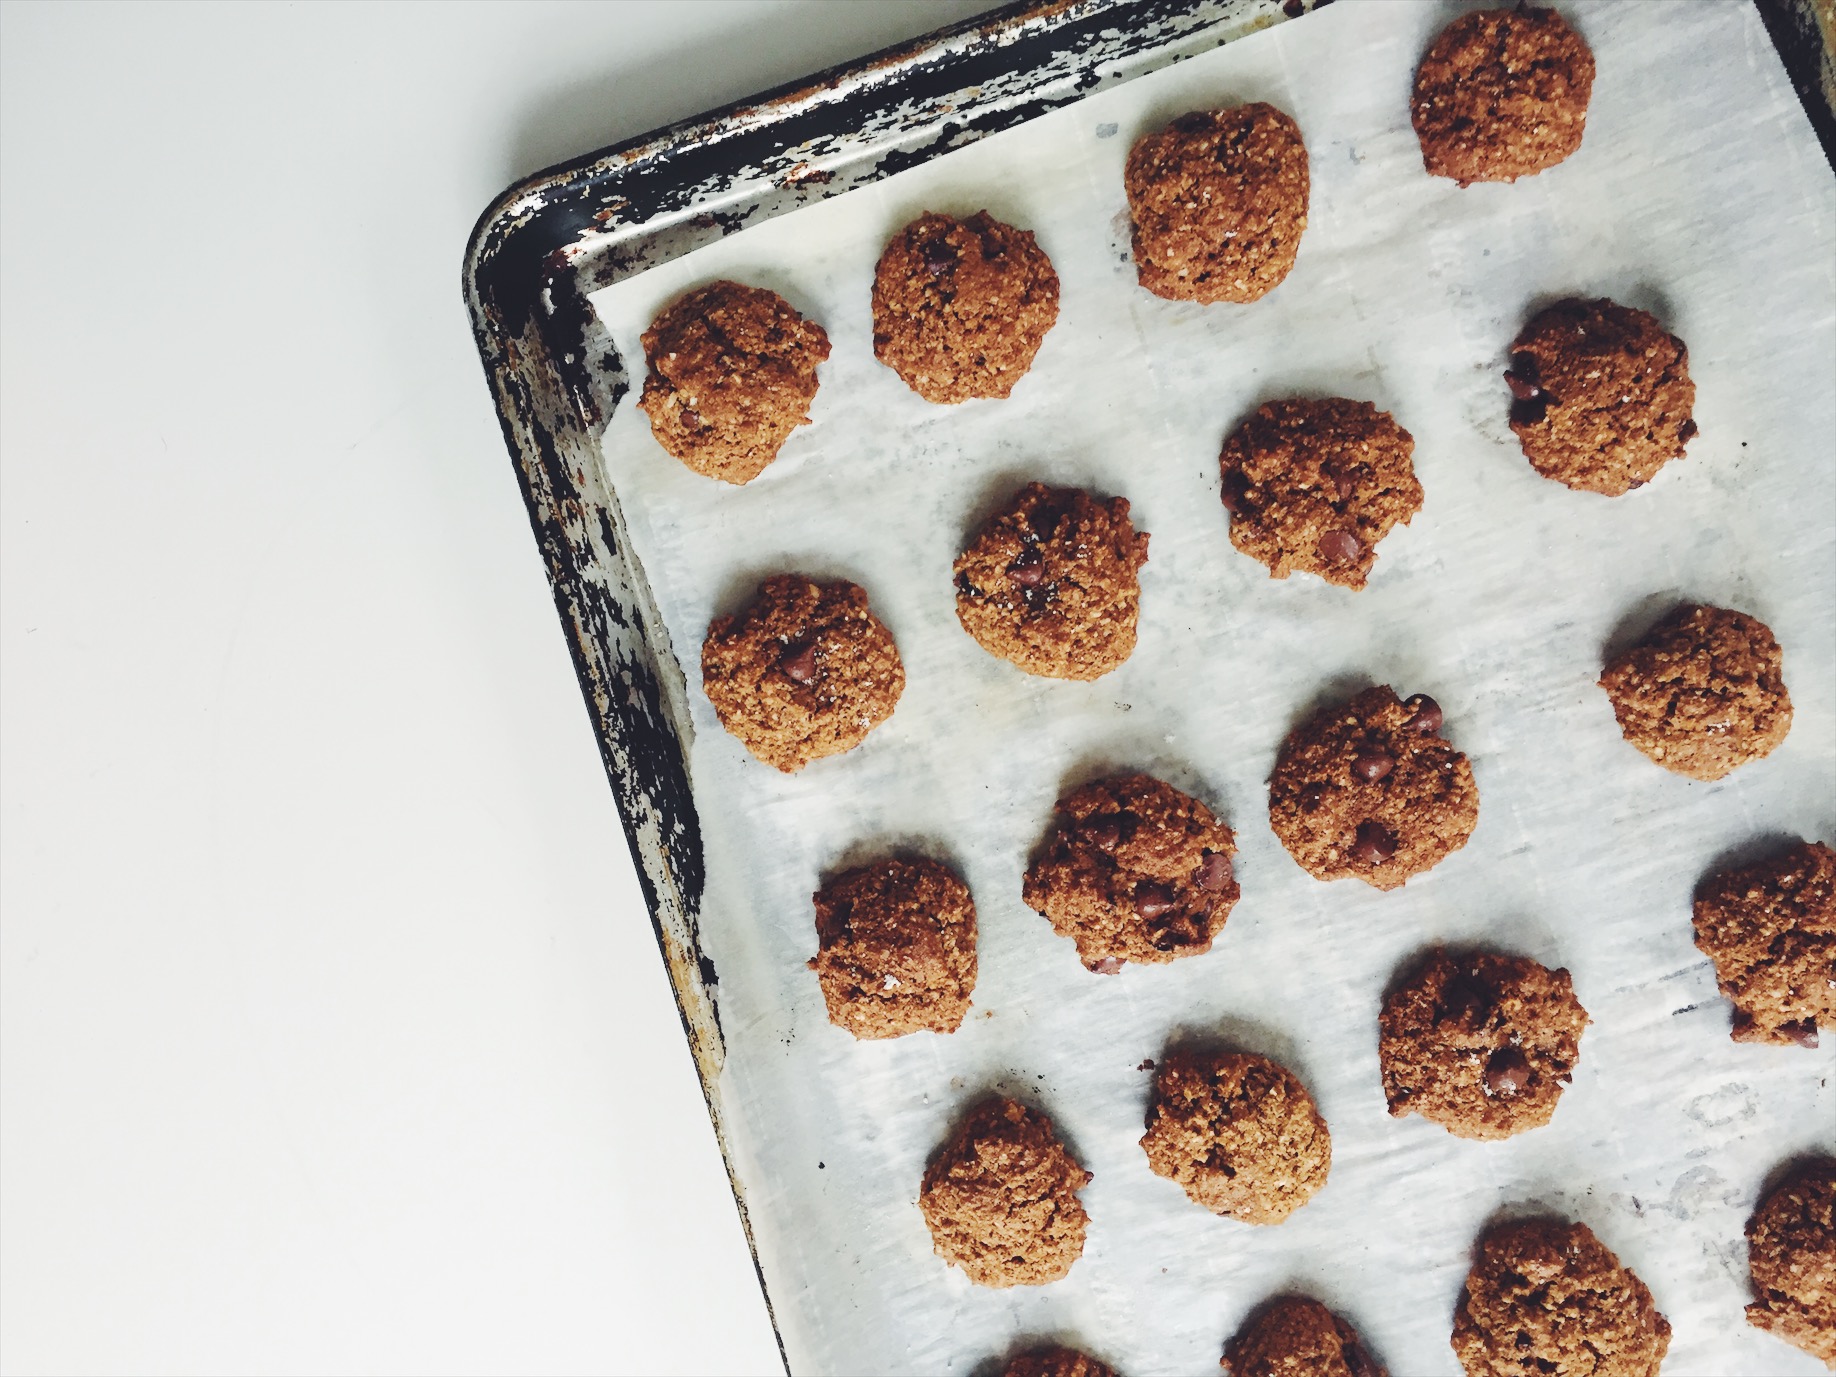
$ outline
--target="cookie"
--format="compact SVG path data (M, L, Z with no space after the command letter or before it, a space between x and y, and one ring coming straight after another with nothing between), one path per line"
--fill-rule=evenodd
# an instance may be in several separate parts
M1749 1323L1805 1350L1836 1371L1836 1159L1821 1157L1799 1162L1759 1205L1746 1228L1754 1300L1745 1308Z
M649 417L653 434L665 450L695 472L738 485L754 479L773 460L792 431L810 420L809 409L818 387L817 366L829 357L830 343L823 327L802 317L777 293L729 281L718 281L685 294L664 310L640 338L649 368L639 406Z
M1770 630L1756 619L1731 610L1691 604L1677 609L1605 669L1599 683L1609 696L1624 739L1668 771L1710 782L1770 753L1786 738L1792 719L1792 703L1781 675L1782 654Z
M962 1269L975 1284L994 1288L1046 1284L1064 1277L1082 1253L1089 1217L1076 1194L1093 1178L1068 1153L1047 1116L1010 1099L990 1097L973 1108L932 1158L924 1175L919 1203L939 1256Z
M1059 279L1032 233L992 219L985 211L964 219L928 212L893 237L878 262L871 296L875 355L927 401L948 404L975 398L1006 398L1028 370L1058 314Z
M1670 1324L1656 1309L1648 1289L1585 1225L1544 1217L1500 1223L1485 1231L1456 1309L1451 1344L1469 1377L1656 1377L1670 1341Z
M1288 1294L1268 1301L1253 1311L1226 1348L1222 1366L1229 1377L1387 1377L1386 1370L1373 1357L1354 1328L1315 1299Z
M1692 415L1695 391L1688 372L1687 347L1648 313L1603 299L1560 301L1535 315L1512 343L1512 365L1503 375L1511 396L1509 423L1526 458L1537 472L1575 490L1617 496L1644 485L1668 462L1685 457L1685 446L1699 431Z
M1558 165L1580 148L1595 71L1594 59L1586 44L1553 9L1519 8L1468 12L1447 26L1430 46L1416 74L1410 113L1428 174L1456 180L1462 188L1480 180L1511 182Z
M1433 699L1419 694L1403 703L1387 685L1364 690L1346 703L1328 707L1293 729L1281 749L1270 780L1270 821L1275 834L1298 864L1319 880L1355 877L1383 890L1395 889L1465 845L1478 819L1478 796L1468 759L1439 735L1443 713Z
M1375 547L1397 524L1406 524L1421 507L1424 493L1412 470L1413 437L1372 404L1344 399L1309 400L1296 398L1266 403L1225 440L1220 459L1223 503L1228 513L1231 545L1268 567L1274 579L1298 570L1353 589L1363 588L1377 556Z
M798 771L811 761L851 750L892 713L905 685L904 671L892 635L870 610L865 591L848 581L817 582L798 575L778 575L761 583L757 599L740 613L714 619L702 648L703 687L723 726L757 758L787 774Z
M1566 969L1549 970L1529 958L1437 948L1385 997L1379 1020L1379 1051L1385 1097L1392 1117L1420 1114L1458 1137L1500 1140L1548 1123L1577 1062L1580 1036L1588 1021Z
M1331 1161L1331 1136L1310 1094L1290 1071L1267 1058L1253 1054L1177 1049L1163 1058L1155 1077L1142 1144L1153 1172L1182 1186L1190 1199L1217 1214L1253 1224L1278 1224L1307 1202L1326 1181Z
M1714 874L1702 883L1693 899L1695 944L1714 961L1721 994L1735 1005L1731 1035L1735 1041L1817 1047L1821 1027L1836 1028L1836 853L1827 844L1799 842L1763 862Z
M1078 1350L1056 1345L1032 1349L1012 1357L1000 1371L1000 1377L1116 1377L1115 1371L1104 1363Z
M1295 120L1269 104L1254 103L1237 107L1184 114L1165 129L1141 138L1130 150L1123 180L1131 217L1133 255L1140 285L1159 297L1205 303L1256 301L1278 286L1291 271L1307 221L1309 194L1309 158Z
M1080 489L1055 489L1031 482L987 522L954 563L957 615L965 630L986 650L1034 675L1088 681L1108 673L1126 661L1135 647L1139 610L1139 571L1147 558L1148 534L1134 531L1126 498L1099 500Z
M1026 874L1022 897L1028 906L1048 918L1056 932L1075 941L1080 961L1090 970L1114 974L1125 962L1162 963L1207 951L1241 893L1230 864L1235 850L1233 834L1199 801L1145 774L1128 774L1083 785L1059 799L1054 827Z
M830 1021L861 1039L891 1038L918 1031L954 1032L965 1017L977 975L977 920L968 886L945 866L933 860L889 858L836 875L813 895L820 953L807 964L817 973Z

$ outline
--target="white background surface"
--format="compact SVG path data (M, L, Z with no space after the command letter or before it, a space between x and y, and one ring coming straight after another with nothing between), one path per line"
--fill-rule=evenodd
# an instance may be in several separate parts
M9 1372L503 1371L766 1372L777 1354L460 301L464 238L492 196L524 173L958 18L981 4L936 3L401 6L0 6L0 1234L0 1367Z

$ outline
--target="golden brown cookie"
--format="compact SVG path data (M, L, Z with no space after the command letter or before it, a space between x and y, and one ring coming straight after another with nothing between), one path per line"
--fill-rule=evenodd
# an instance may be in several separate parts
M1565 969L1550 970L1528 958L1437 948L1385 997L1379 1020L1381 1077L1390 1114L1399 1118L1415 1112L1464 1139L1502 1139L1548 1123L1578 1059L1579 1041L1588 1020Z
M1055 489L1031 482L986 524L954 563L957 615L965 630L986 650L1032 674L1063 679L1093 680L1120 666L1134 650L1139 612L1139 570L1147 559L1148 534L1134 531L1126 498L1099 500L1080 489Z
M1781 675L1783 654L1768 627L1752 617L1726 609L1691 604L1677 609L1638 643L1608 666L1598 682L1609 696L1624 739L1658 764L1673 772L1704 781L1717 780L1738 767L1768 755L1786 738L1792 719L1792 704Z
M929 212L904 228L886 247L876 269L872 298L875 355L927 401L948 404L975 398L1006 398L1027 371L1058 314L1059 279L1032 233L992 219L985 211L964 220Z
M1467 1377L1656 1377L1670 1341L1670 1324L1656 1309L1648 1289L1585 1225L1544 1217L1501 1223L1483 1233L1456 1312L1451 1343Z
M740 613L716 618L702 647L703 687L722 723L755 757L789 774L813 761L852 749L892 713L905 685L904 671L892 635L871 611L863 589L845 580L822 583L797 575L779 575L762 582L757 599Z
M1270 779L1270 823L1280 841L1301 867L1322 881L1353 876L1383 890L1395 889L1465 845L1478 819L1478 796L1468 759L1439 735L1443 713L1433 699L1419 694L1403 703L1387 685L1365 690L1347 702L1325 708L1289 733Z
M1355 1329L1316 1300L1304 1296L1288 1295L1271 1299L1253 1311L1228 1345L1221 1365L1230 1377L1387 1377L1386 1370L1373 1357Z
M1512 365L1503 376L1512 396L1508 420L1528 461L1541 474L1573 489L1617 496L1644 485L1669 461L1685 457L1685 446L1699 431L1692 417L1695 389L1689 377L1687 347L1648 313L1603 299L1564 299L1536 314L1512 344Z
M1232 546L1268 567L1273 578L1284 578L1298 569L1344 587L1363 588L1377 556L1375 547L1397 524L1406 524L1421 507L1424 493L1412 470L1413 437L1369 403L1340 399L1310 400L1297 398L1266 403L1225 441L1220 459L1223 503L1230 515L1229 532Z
M977 916L968 886L945 866L927 858L888 858L835 875L813 896L820 953L807 964L817 973L831 1022L862 1039L890 1038L918 1031L955 1032L966 1014L977 975Z
M1080 1351L1059 1345L1051 1345L1029 1350L1010 1358L1000 1372L1000 1377L1118 1377L1114 1370L1102 1362Z
M1308 216L1309 161L1298 125L1282 111L1261 102L1183 115L1164 130L1142 137L1130 151L1125 170L1125 189L1131 214L1133 251L1140 285L1159 297L1177 300L1248 303L1261 298L1281 283L1292 269Z
M1695 944L1715 962L1720 991L1735 1006L1731 1035L1734 1041L1817 1047L1821 1026L1836 1028L1836 853L1827 844L1799 842L1762 862L1717 873L1704 881L1693 898Z
M1068 1153L1046 1115L998 1095L976 1104L932 1158L924 1175L919 1203L939 1256L962 1269L975 1284L994 1288L1045 1284L1063 1278L1082 1253L1089 1217L1076 1194L1093 1178Z
M1262 1055L1178 1048L1165 1055L1156 1074L1142 1144L1152 1171L1180 1185L1194 1202L1215 1213L1254 1224L1278 1224L1306 1202L1325 1184L1331 1163L1331 1136L1309 1092L1290 1071Z
M718 281L685 294L662 312L641 338L649 369L639 406L648 416L656 439L673 456L698 473L738 485L752 480L772 461L793 429L810 421L809 409L818 387L817 366L828 358L831 345L822 326L804 319L777 293L729 281Z
M1114 974L1125 962L1162 963L1207 951L1241 893L1232 872L1234 836L1201 802L1148 775L1128 774L1083 785L1058 800L1056 824L1027 872L1022 893L1026 905L1047 917L1059 934L1074 939L1081 962L1091 970Z
M1749 1323L1805 1350L1836 1371L1836 1159L1818 1156L1798 1162L1757 1208L1746 1228L1754 1300L1745 1308Z
M1586 44L1554 10L1519 5L1516 9L1470 11L1449 24L1431 44L1416 74L1410 113L1428 173L1456 180L1463 187L1477 181L1513 181L1557 165L1581 145L1596 64Z

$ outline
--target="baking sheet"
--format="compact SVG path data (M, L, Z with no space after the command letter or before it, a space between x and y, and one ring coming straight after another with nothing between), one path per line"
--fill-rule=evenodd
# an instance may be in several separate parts
M755 227L593 296L627 358L656 310L687 288L724 275L778 290L832 335L813 416L762 478L741 490L707 482L665 455L628 397L603 436L604 463L679 661L708 866L702 945L718 970L728 1137L794 1371L968 1373L1027 1334L1076 1340L1129 1373L1207 1372L1244 1313L1273 1290L1300 1286L1353 1317L1396 1374L1457 1372L1446 1337L1473 1236L1498 1208L1537 1203L1585 1221L1644 1278L1676 1328L1667 1373L1814 1373L1814 1361L1744 1325L1744 1222L1766 1173L1789 1154L1836 1140L1836 1038L1814 1053L1732 1045L1709 965L1689 941L1689 893L1704 870L1760 837L1836 835L1836 188L1753 10L1740 3L1566 6L1599 66L1584 149L1564 166L1514 186L1457 187L1423 176L1406 106L1413 64L1451 6L1342 3L1031 122L876 185ZM1485 941L1569 968L1594 1024L1553 1125L1502 1144L1468 1143L1384 1112L1374 1042L1379 995L1398 965L1433 940ZM1480 784L1481 822L1466 849L1394 895L1309 879L1268 832L1265 779L1284 733L1323 696L1370 681L1435 695ZM1066 785L1120 767L1145 768L1208 800L1238 832L1243 898L1210 955L1097 978L1019 897L1023 865ZM1313 163L1312 215L1293 276L1250 307L1162 303L1134 286L1120 168L1133 138L1188 108L1254 99L1273 101L1301 123ZM949 564L984 512L1028 477L1126 495L1152 540L1136 656L1095 685L1032 680L982 652L955 623ZM1595 293L1654 310L1690 344L1701 436L1647 488L1618 501L1566 491L1530 471L1505 425L1504 349L1538 303ZM1371 399L1415 434L1425 510L1385 542L1369 589L1353 594L1300 576L1280 583L1230 547L1216 491L1219 440L1260 401L1297 392ZM705 624L779 569L859 581L900 642L909 684L895 716L857 751L786 778L752 760L717 724L694 671ZM883 242L920 210L981 210L1034 230L1062 277L1061 319L1011 400L933 408L872 359L868 290ZM1182 1029L1219 1033L1289 1064L1311 1088L1335 1136L1329 1185L1285 1225L1260 1229L1208 1216L1148 1169L1137 1145L1151 1074L1136 1067ZM899 844L949 857L973 887L981 919L981 978L963 1030L863 1045L827 1024L814 975L810 895L824 873ZM1752 611L1778 634L1798 715L1780 751L1713 786L1669 776L1621 742L1596 678L1603 648L1685 598ZM962 1107L994 1087L1045 1107L1093 1174L1086 1254L1063 1283L1015 1292L981 1291L935 1257L914 1200L925 1160Z

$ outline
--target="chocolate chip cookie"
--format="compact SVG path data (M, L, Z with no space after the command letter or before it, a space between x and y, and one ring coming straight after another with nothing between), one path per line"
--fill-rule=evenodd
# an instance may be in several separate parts
M1001 1370L1000 1377L1116 1377L1114 1370L1102 1362L1080 1351L1059 1345L1052 1345L1030 1350L1012 1357Z
M954 1032L966 1014L977 975L977 917L968 887L953 872L935 860L889 858L838 874L813 895L820 954L807 964L817 973L831 1022L862 1039L890 1038L917 1031Z
M1094 680L1121 665L1134 650L1139 613L1139 571L1147 558L1148 534L1134 531L1126 498L1097 499L1080 489L1055 489L1031 482L987 522L954 564L957 615L962 626L984 649L1034 675L1075 680Z
M1782 677L1782 651L1769 629L1755 618L1726 609L1691 604L1677 609L1637 644L1609 665L1598 682L1609 696L1624 739L1668 771L1710 782L1770 753L1785 739L1792 721L1792 704Z
M1141 1145L1154 1172L1180 1185L1194 1202L1215 1213L1254 1224L1278 1224L1307 1202L1326 1182L1331 1160L1330 1134L1310 1094L1292 1072L1263 1056L1185 1048L1169 1051L1157 1070Z
M1199 801L1145 774L1128 774L1083 785L1059 799L1054 827L1025 876L1024 903L1047 917L1059 934L1074 939L1082 963L1094 972L1115 973L1127 962L1162 963L1207 951L1241 893L1232 871L1234 835Z
M1431 44L1416 74L1410 113L1428 173L1455 180L1463 187L1478 181L1512 181L1557 165L1575 152L1582 141L1596 63L1586 44L1554 10L1520 5L1516 8L1468 12L1447 26Z
M1158 296L1175 300L1248 303L1260 299L1283 281L1293 267L1307 219L1310 186L1307 152L1295 120L1269 104L1254 103L1236 107L1185 114L1163 130L1143 137L1132 148L1125 167L1125 189L1131 214L1133 253L1141 286Z
M1397 524L1406 524L1421 507L1424 495L1412 467L1413 438L1388 415L1368 403L1339 398L1320 400L1294 399L1266 403L1225 440L1220 460L1223 504L1230 514L1229 531L1232 546L1267 566L1275 579L1299 570L1348 588L1363 588L1377 556L1375 547Z
M1549 970L1529 958L1437 948L1386 995L1379 1019L1382 1080L1390 1115L1400 1118L1416 1112L1464 1139L1502 1139L1548 1123L1571 1076L1588 1016L1576 998L1566 969Z
M1373 1357L1354 1328L1315 1299L1288 1294L1271 1299L1253 1311L1228 1345L1221 1365L1229 1377L1387 1377L1386 1370Z
M777 293L729 281L718 281L688 293L665 309L641 338L649 369L639 404L663 448L695 472L737 485L752 480L774 459L793 429L810 421L809 409L818 387L817 366L829 357L830 343L823 327L802 317Z
M1836 1371L1836 1159L1823 1157L1807 1159L1794 1166L1758 1207L1746 1227L1754 1300L1745 1308L1749 1322L1806 1351Z
M1051 1283L1065 1276L1082 1253L1089 1218L1077 1194L1092 1178L1068 1153L1047 1116L1008 1098L990 1097L973 1108L932 1158L924 1175L919 1203L939 1256L962 1269L978 1285L995 1288Z
M1032 233L992 219L985 211L964 220L929 212L907 226L889 243L877 265L872 298L875 355L927 401L949 404L973 398L1006 398L1028 370L1058 314L1059 279Z
M1817 1047L1821 1025L1836 1027L1836 853L1827 844L1798 842L1766 861L1717 873L1704 881L1694 897L1694 933L1697 946L1714 961L1721 993L1735 1005L1731 1032L1734 1041Z
M1603 299L1565 299L1536 314L1513 342L1511 366L1503 376L1511 394L1509 422L1527 459L1539 473L1576 490L1617 496L1648 483L1667 462L1685 457L1685 446L1699 431L1692 416L1695 388L1689 377L1687 347L1648 313Z
M892 713L905 685L904 671L892 635L869 609L867 594L848 581L817 582L799 575L778 575L762 582L756 600L738 614L719 617L711 624L702 649L703 687L723 726L757 758L785 773L797 772L811 761L851 750Z
M1443 717L1440 706L1424 694L1401 701L1388 686L1366 689L1347 702L1324 709L1292 731L1280 751L1270 782L1270 821L1274 832L1297 863L1319 880L1355 877L1383 890L1395 889L1465 845L1478 819L1478 796L1468 759L1439 735Z
M1670 1324L1656 1309L1648 1289L1585 1225L1552 1218L1536 1218L1497 1224L1482 1235L1456 1311L1451 1343L1467 1377L1656 1377L1670 1341Z

